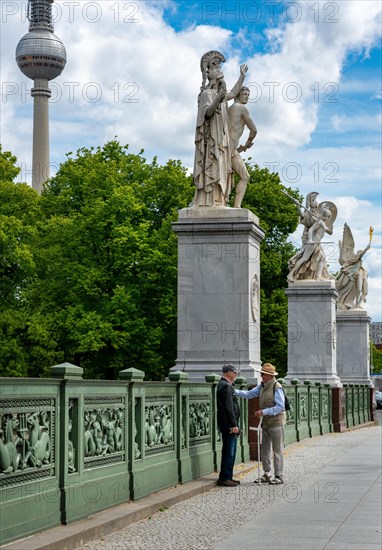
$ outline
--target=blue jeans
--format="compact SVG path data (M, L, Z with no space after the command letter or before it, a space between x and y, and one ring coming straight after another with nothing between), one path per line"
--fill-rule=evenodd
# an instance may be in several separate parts
M237 444L237 438L235 434L229 434L229 428L220 428L221 433L222 437L222 445L221 468L219 478L222 481L231 480L233 476L233 470L235 461Z

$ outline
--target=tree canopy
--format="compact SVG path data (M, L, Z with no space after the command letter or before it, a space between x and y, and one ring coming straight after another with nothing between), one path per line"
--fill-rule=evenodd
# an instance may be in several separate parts
M177 219L177 212L191 202L194 191L192 179L180 162L171 160L160 166L156 159L149 163L140 152L137 156L114 140L96 149L80 149L75 156L70 154L40 196L26 185L13 182L18 174L15 157L0 150L0 287L1 309L0 340L0 366L2 376L44 376L52 365L66 361L84 367L86 377L114 379L122 368L132 367L144 370L149 379L162 379L176 361L177 240L170 224ZM294 252L287 238L296 228L298 221L294 204L282 195L279 177L255 166L249 166L251 179L243 205L256 213L267 234L261 249L261 318L262 360L274 362L282 374L286 369L287 345L287 304L285 295L287 260ZM297 192L289 189L289 193L298 198Z
M372 341L370 342L371 348L371 357L372 361L373 373L382 373L382 349L377 348L373 342Z

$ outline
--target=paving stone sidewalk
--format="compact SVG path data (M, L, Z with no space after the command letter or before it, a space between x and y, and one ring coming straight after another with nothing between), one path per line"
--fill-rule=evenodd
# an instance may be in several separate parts
M381 426L360 429L342 434L328 434L295 444L285 452L285 486L256 486L253 482L257 475L256 467L249 473L241 476L241 485L236 488L214 488L116 532L82 546L81 550L210 550L214 549L225 550L238 549L275 550L281 548L343 550L379 550L381 546ZM269 534L264 537L264 526Z

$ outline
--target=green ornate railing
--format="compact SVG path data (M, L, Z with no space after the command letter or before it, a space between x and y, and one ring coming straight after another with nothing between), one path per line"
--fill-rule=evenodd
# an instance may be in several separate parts
M365 384L343 384L346 395L345 400L345 421L348 428L370 421L370 387Z
M98 511L132 499L138 499L158 490L191 480L218 469L220 458L221 444L216 422L216 386L221 376L210 375L205 383L189 384L187 374L180 372L171 373L168 382L143 382L144 373L135 369L122 370L119 381L83 380L81 368L68 364L52 367L50 379L1 379L0 402L0 461L1 543L24 537L31 533L84 518ZM249 460L249 447L247 439L247 408L244 404L241 420L242 430L238 445L237 462ZM237 379L237 385L246 385L246 379Z
M83 380L81 368L66 363L51 368L51 379L0 379L0 544L61 524L69 523L114 505L143 497L158 490L191 480L218 470L220 465L221 442L216 422L216 386L221 377L214 374L206 377L206 383L189 383L187 374L179 371L171 373L167 382L143 382L144 373L133 368L122 371L118 381ZM365 385L345 384L342 389L318 382L292 380L289 385L280 379L291 405L285 431L286 444L332 431L339 431L369 421L371 413L371 389ZM255 433L250 431L252 441L248 441L248 417L252 425L257 404L255 399L249 401L242 399L237 463L248 461L250 454L255 459ZM245 378L236 378L236 387L246 388Z
M306 438L324 434L333 430L332 425L332 402L331 398L332 390L330 384L324 384L320 382L313 382L306 380L301 384L299 380L295 379L287 386L284 380L280 380L291 405L291 410L287 412L287 421L285 431L285 437L286 445Z

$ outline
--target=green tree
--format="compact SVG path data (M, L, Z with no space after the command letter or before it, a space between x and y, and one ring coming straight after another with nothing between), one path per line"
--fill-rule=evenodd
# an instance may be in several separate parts
M34 343L30 358L33 371L37 373L42 363L46 369L52 362L55 350L62 350L65 360L85 368L85 376L115 378L119 370L130 366L144 370L150 379L161 379L174 363L176 352L176 288L177 242L171 228L171 221L175 221L178 209L187 205L193 196L192 182L179 162L170 161L164 166L159 166L155 158L150 164L140 155L129 154L126 148L113 141L98 149L81 149L75 159L70 156L44 190L41 199L43 213L38 232L39 246L35 248L37 276L28 291L29 303L33 304L29 334Z
M115 140L95 149L80 149L74 157L71 153L39 196L26 185L12 183L17 174L16 159L9 153L0 154L0 168L4 178L0 190L0 222L2 317L0 362L2 374L38 376L48 374L50 366L67 360L84 368L86 377L115 378L122 368L135 367L145 371L148 378L162 379L176 359L177 309L177 240L170 223L177 220L178 210L190 204L194 191L192 179L179 161L168 161L164 166L144 160L143 152L135 156ZM282 375L286 369L287 343L287 303L285 294L287 261L294 251L287 239L297 225L296 207L284 196L278 175L251 165L251 180L243 205L257 214L267 235L261 246L261 325L262 360L275 363ZM287 189L292 196L299 197L295 191Z
M32 244L39 207L39 198L36 192L29 188L26 184L14 183L13 179L17 177L19 170L16 164L17 159L9 152L3 152L0 145L0 351L0 371L2 376L26 376L28 372L28 347L27 343L28 325L28 308L25 293L35 273L35 266L33 257Z
M20 172L20 168L16 166L17 159L11 152L7 151L3 151L2 145L0 143L0 181L5 182L13 182L17 176Z
M370 342L371 347L371 351L372 365L373 369L372 372L375 373L382 373L382 349L378 349L373 342Z

